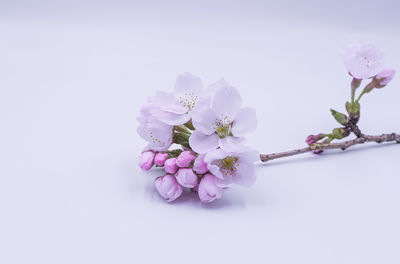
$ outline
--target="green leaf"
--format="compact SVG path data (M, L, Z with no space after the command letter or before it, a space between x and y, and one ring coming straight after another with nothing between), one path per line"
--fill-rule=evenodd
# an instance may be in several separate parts
M348 118L345 114L335 111L337 110L331 109L331 113L332 115L339 124L346 126L348 122Z

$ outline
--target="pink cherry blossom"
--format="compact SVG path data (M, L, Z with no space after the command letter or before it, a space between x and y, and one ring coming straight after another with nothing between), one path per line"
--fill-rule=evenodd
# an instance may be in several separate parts
M182 151L178 157L177 156L176 162L177 166L182 168L189 167L194 159L196 158L195 154L191 151Z
M244 140L243 136L255 130L257 126L257 120L255 110L247 107L241 109L241 97L236 88L229 86L220 86L212 98L210 107L204 108L200 111L193 114L192 122L196 129L189 138L189 144L194 151L201 154L219 147L228 151L233 151L244 145Z
M141 110L141 116L136 119L140 122L138 129L137 127L137 132L142 138L148 142L148 144L145 148L145 150L164 151L168 149L171 145L173 140L172 141L173 126L168 125L160 121L154 117L151 113L155 107L151 105L144 105Z
M178 76L176 81L175 88L173 93L161 92L162 91L157 92L155 96L148 98L148 103L155 106L151 112L158 120L170 125L181 125L187 122L191 119L193 113L202 101L201 97L203 92L203 83L201 79L189 73L185 73Z
M228 152L222 149L218 149L208 152L203 160L208 164L208 169L211 173L217 177L216 184L222 187L227 187L234 184L238 184L247 187L251 186L255 181L255 173L254 162L259 161L259 154L257 151L246 148L242 149L242 150L234 152Z
M343 60L346 67L348 71L354 78L361 79L367 79L373 77L381 71L383 67L383 54L373 45L368 44L364 45L360 44L353 44L347 48L343 56Z
M146 151L142 153L140 157L139 165L142 170L147 171L151 169L153 165L153 161L155 156L155 153L151 151Z
M177 172L178 166L176 164L176 158L169 158L171 159L167 159L164 164L164 168L165 172L171 174L175 174L176 170Z
M181 186L178 183L174 176L170 175L171 174L166 174L166 175L158 177L155 181L155 185L156 189L158 192L166 201L171 202L175 200L179 197L180 197L183 191Z
M164 153L160 152L156 154L154 159L154 163L159 166L163 166L168 157L168 153Z
M222 188L215 183L217 179L214 175L210 174L206 174L201 180L201 181L198 187L198 194L201 201L201 202L205 203L209 203L215 200L216 199L220 199L222 196Z
M198 177L193 171L191 168L180 168L177 173L176 176L176 178L178 182L181 186L189 188L193 188L197 186L198 184Z

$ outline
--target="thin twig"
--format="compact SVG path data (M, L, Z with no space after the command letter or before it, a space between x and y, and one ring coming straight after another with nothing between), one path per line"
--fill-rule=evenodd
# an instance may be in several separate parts
M338 143L330 143L326 144L322 143L316 143L310 146L304 148L283 152L268 154L260 154L260 161L265 162L272 160L285 157L296 155L309 152L316 150L320 150L337 149L345 150L350 147L355 145L362 144L368 142L382 143L383 142L394 142L400 143L400 134L392 133L390 134L383 134L379 136L366 135L362 134L362 136L354 139Z

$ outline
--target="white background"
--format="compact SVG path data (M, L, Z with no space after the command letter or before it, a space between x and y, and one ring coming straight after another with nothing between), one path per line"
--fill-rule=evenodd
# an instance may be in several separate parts
M141 104L157 90L172 90L177 74L187 71L202 77L207 84L223 77L240 90L245 104L257 109L259 128L249 139L249 144L265 154L305 146L304 139L309 133L328 132L336 126L328 108L344 111L344 103L349 98L349 79L339 53L348 43L359 42L373 43L385 52L387 65L400 70L399 4L394 1L361 1L283 1L279 4L265 1L145 1L141 2L115 1L0 1L0 263L8 263L340 263L400 263L400 178L400 144L358 146L345 152L334 151L318 156L310 154L256 165L257 183L249 189L234 187L224 192L223 198L209 205L202 205L193 192L170 204L163 201L153 187L153 181L162 171L142 172L138 167L138 157L145 143L136 134L136 117ZM372 92L363 98L360 126L365 133L400 132L400 78L399 74L386 88Z

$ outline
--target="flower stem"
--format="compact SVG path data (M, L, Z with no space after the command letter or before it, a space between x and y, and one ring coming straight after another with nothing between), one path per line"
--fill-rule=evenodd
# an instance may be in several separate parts
M364 89L360 94L356 100L356 102L359 102L362 96L366 93Z
M265 162L272 160L291 156L304 153L311 152L317 150L339 149L343 150L343 151L352 146L369 142L381 143L384 142L394 142L400 143L400 134L392 133L390 134L384 134L377 136L368 135L364 135L361 137L346 141L338 143L327 143L329 144L320 143L307 147L283 152L268 154L260 154L260 161Z
M190 135L191 135L192 132L184 126L182 125L180 126L174 126L174 128L176 131Z

